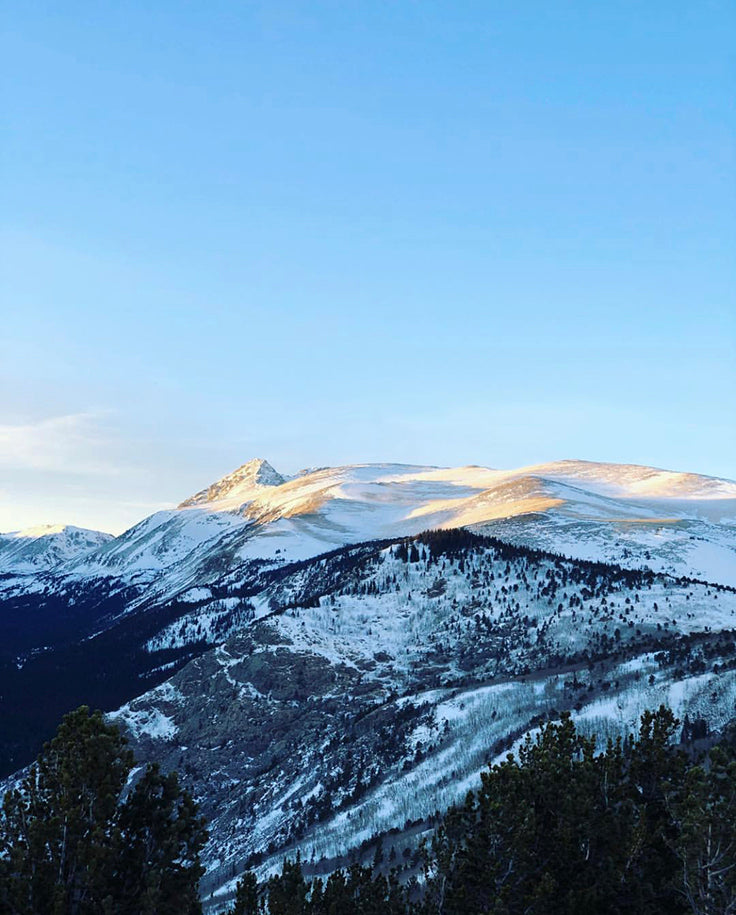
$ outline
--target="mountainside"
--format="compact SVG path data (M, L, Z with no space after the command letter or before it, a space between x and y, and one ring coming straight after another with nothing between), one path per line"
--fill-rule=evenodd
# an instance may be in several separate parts
M495 470L474 466L443 469L391 464L366 464L306 471L287 480L263 460L253 460L180 504L177 509L157 512L114 539L102 534L91 549L50 552L43 567L62 577L117 576L173 592L192 579L252 559L300 560L350 543L415 534L430 528L474 527L531 545L553 548L558 541L580 558L601 556L631 566L646 564L659 570L736 583L733 558L736 527L736 482L636 466L564 461L509 470ZM0 571L23 574L39 570L14 563L10 552ZM37 583L21 582L23 589Z
M13 572L24 574L34 574L40 571L49 570L77 560L115 538L110 534L76 527L69 525L45 525L23 530L0 534L0 573Z
M629 729L643 709L664 702L717 728L736 714L736 482L640 467L565 461L504 471L472 466L454 469L378 464L309 470L288 479L261 460L250 462L168 511L158 512L116 538L85 532L66 549L37 551L37 561L0 550L0 765L6 775L28 762L64 712L82 702L102 707L127 729L137 756L177 768L198 796L212 825L203 889L215 910L227 899L234 879L250 861L264 871L295 850L323 869L384 833L401 851L431 827L433 814L462 797L484 766L547 716L570 708L582 729L609 736Z
M181 769L196 787L215 836L207 848L205 890L220 890L248 864L260 862L266 870L299 849L304 860L334 859L366 841L412 820L427 824L432 814L461 799L485 765L552 710L573 709L583 730L611 736L633 723L644 709L666 701L680 713L721 725L734 715L736 696L736 594L731 590L650 573L563 559L456 531L391 544L371 543L262 573L257 594L241 595L237 581L229 583L227 600L241 615L231 634L161 686L129 703L115 715L132 733L138 754ZM213 600L149 646L156 650L177 645L207 616Z

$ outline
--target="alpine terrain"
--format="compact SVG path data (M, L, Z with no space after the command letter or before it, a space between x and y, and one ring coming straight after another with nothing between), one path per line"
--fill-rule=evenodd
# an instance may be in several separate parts
M667 703L679 718L716 733L736 716L736 482L639 466L563 461L508 470L375 464L313 469L285 477L263 460L253 460L169 510L155 513L118 537L66 527L0 535L0 771L7 778L30 763L63 714L82 703L101 708L125 730L140 767L152 760L179 771L210 824L201 891L208 909L219 912L231 901L237 879L249 867L264 876L296 853L316 874L388 847L408 859L441 813L475 787L479 773L547 720L569 710L579 731L603 739L632 731L642 711Z

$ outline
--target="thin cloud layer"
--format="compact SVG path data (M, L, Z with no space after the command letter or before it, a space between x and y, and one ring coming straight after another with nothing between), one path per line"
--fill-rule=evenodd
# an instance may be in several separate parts
M91 413L78 413L53 417L32 423L0 425L0 468L7 470L33 470L71 474L116 475L119 471L118 465L105 453L109 450L109 440L99 425L99 416Z

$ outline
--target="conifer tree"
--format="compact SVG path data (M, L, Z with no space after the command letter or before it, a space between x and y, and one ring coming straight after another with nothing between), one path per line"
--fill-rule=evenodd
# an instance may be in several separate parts
M207 836L191 797L179 787L176 774L163 775L155 766L149 768L126 799L124 794L134 759L117 727L105 721L101 713L82 707L68 714L18 788L6 794L0 814L0 910L5 915L152 915L192 915L201 911L197 890L202 870L198 856Z
M269 878L267 888L269 907L269 915L307 915L309 910L308 903L308 897L310 885L303 877L300 859L298 855L296 861L285 860L281 876Z
M736 758L723 747L716 746L710 751L707 768L701 765L691 767L687 774L685 788L680 802L675 811L678 828L678 835L675 847L681 865L680 886L693 915L718 915L736 912Z
M255 875L252 871L248 871L239 879L236 889L236 896L234 906L229 910L228 915L258 915L261 910L259 906L258 883Z
M199 853L206 839L205 823L197 817L196 805L189 794L181 790L176 771L164 775L155 763L148 768L125 803L120 807L118 821L121 835L124 839L118 858L116 882L119 915L193 915L201 910L198 894L198 882L204 871L199 861Z
M19 788L6 795L0 819L0 857L4 858L0 878L0 899L8 912L54 915L79 915L111 909L112 903L108 890L121 838L115 820L119 798L134 760L117 728L105 722L100 711L91 715L85 706L64 717L55 737L47 744Z

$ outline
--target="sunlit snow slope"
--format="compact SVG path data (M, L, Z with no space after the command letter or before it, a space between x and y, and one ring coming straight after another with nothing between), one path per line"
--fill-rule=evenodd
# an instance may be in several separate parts
M112 540L112 535L69 525L45 525L18 531L0 534L0 573L9 572L32 573L53 568L78 559Z
M176 509L157 513L75 564L75 572L138 575L170 569L178 583L183 572L219 554L227 564L258 558L304 559L350 543L413 534L429 528L479 527L510 539L586 558L595 557L736 584L736 482L633 465L564 461L499 471L482 467L438 468L391 464L367 464L309 470L287 480L263 460L251 461L184 502Z

